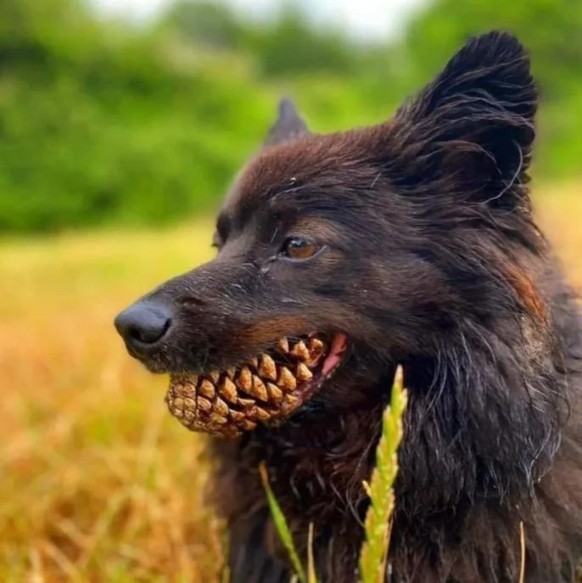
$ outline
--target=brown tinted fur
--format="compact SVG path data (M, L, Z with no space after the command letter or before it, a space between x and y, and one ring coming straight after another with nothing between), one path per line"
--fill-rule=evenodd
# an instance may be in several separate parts
M526 582L571 581L582 543L582 326L573 295L563 281L544 240L533 222L526 185L532 145L536 95L523 47L510 35L495 33L471 40L442 73L389 122L373 128L326 136L312 136L287 102L266 146L242 173L218 220L218 259L157 289L146 299L171 303L176 311L171 334L143 360L154 370L204 370L229 366L257 353L282 336L311 332L345 332L350 349L337 374L296 414L278 427L261 427L233 442L213 440L212 453L218 465L211 489L218 510L229 523L231 580L236 583L289 582L291 572L273 527L258 474L259 462L266 462L272 485L303 554L309 525L315 524L314 554L320 582L355 583L367 501L361 482L368 479L396 364L402 363L410 398L406 414L387 582L517 582L520 562L520 522L524 523L526 539ZM286 237L298 233L317 239L322 251L311 260L294 264L277 254Z

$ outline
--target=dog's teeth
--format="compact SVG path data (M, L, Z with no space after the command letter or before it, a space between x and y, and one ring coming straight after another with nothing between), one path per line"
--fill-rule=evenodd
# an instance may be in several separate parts
M214 402L214 409L219 415L226 416L228 415L229 409L228 405L221 399L217 397Z
M287 338L284 338L279 341L277 345L280 350L284 353L287 354L289 351L289 343Z
M305 381L310 380L314 377L312 373L306 365L300 362L297 366L297 370L296 374L297 378L301 381Z
M250 391L254 396L263 401L268 401L268 396L265 385L259 377L255 375L253 378L253 385Z
M262 356L259 369L259 374L265 378L269 380L276 380L277 372L276 365L274 361L269 355L266 354Z
M243 367L240 372L238 378L238 382L240 386L243 390L248 391L252 388L252 375L248 367Z
M283 398L283 392L275 384L271 383L267 383L267 390L269 394L271 400L278 404L282 402Z
M202 397L198 397L197 401L197 405L200 410L204 412L208 412L212 410L213 406L211 402L206 399Z
M215 387L209 380L205 379L199 384L198 390L199 394L207 398L212 400L215 395Z
M236 385L226 376L219 387L219 394L227 401L231 403L236 403L238 395Z
M309 351L307 347L303 341L299 341L292 349L291 354L298 357L302 360L306 360L309 359L310 355Z
M278 384L281 387L286 390L294 390L296 387L296 379L290 371L285 367L280 367L279 377Z

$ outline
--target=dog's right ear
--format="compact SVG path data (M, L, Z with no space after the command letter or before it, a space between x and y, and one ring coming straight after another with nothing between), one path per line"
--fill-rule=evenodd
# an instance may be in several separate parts
M494 32L471 39L449 62L441 73L413 100L399 110L391 126L393 133L393 179L418 192L422 190L441 193L458 192L465 202L469 200L505 205L511 208L528 196L524 187L531 158L537 97L526 51L516 38L506 33Z
M305 122L300 116L291 100L287 98L283 98L279 103L278 110L278 117L276 121L269 131L263 145L268 146L281 144L285 142L292 141L304 135L309 134L309 131Z

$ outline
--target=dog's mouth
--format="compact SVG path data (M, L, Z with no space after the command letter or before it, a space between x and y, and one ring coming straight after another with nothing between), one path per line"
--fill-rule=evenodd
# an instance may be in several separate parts
M169 389L166 398L169 410L188 429L231 437L235 437L246 431L252 431L259 423L271 424L285 418L295 411L313 395L334 372L341 363L347 347L347 339L344 334L338 333L329 338L315 334L294 338L283 338L272 348L239 366L206 374L182 373L171 374Z

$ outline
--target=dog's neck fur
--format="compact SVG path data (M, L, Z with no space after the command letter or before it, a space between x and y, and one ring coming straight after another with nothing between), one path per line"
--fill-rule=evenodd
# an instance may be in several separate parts
M543 555L530 561L547 580L560 570L561 540L553 507L544 506L543 496L560 499L554 479L543 479L550 461L554 461L554 475L560 471L555 458L566 413L563 359L558 344L549 347L546 340L564 337L564 331L544 329L548 324L522 317L519 323L501 311L495 322L488 323L469 318L443 341L441 348L434 356L411 356L403 362L410 400L405 419L405 434L400 453L392 555L395 566L401 573L422 572L435 562L443 572L455 572L446 549L451 540L465 540L468 549L465 568L457 566L457 573L473 573L480 560L494 552L508 574L518 570L519 521L527 524L532 548L537 540ZM219 445L222 460L219 475L240 484L241 496L228 502L221 498L220 506L232 524L254 513L265 523L263 535L273 553L284 557L265 509L262 491L256 487L258 465L265 461L275 493L303 551L310 522L316 530L316 555L322 571L339 583L342 569L353 572L363 534L361 525L368 503L362 484L374 465L374 450L380 434L382 411L388 400L392 371L371 386L346 387L335 384L305 411L276 430L264 429L245 437L234 446ZM427 549L425 567L408 553L419 543L418 532L424 532L435 546ZM339 563L330 564L332 549L341 540L348 550ZM490 532L483 526L494 522L494 517L504 516L504 528ZM496 567L489 565L482 576L491 576ZM574 454L561 448L562 456Z
M455 332L450 332L437 356L410 356L403 363L410 403L405 421L405 433L400 456L399 490L407 493L400 502L403 511L429 514L463 501L471 502L486 498L503 503L514 498L532 494L535 483L544 473L559 444L559 427L565 416L564 381L551 358L552 347L544 346L533 330L534 324L523 320L521 327L509 319L504 327L497 323L492 328L469 321ZM374 461L374 448L379 437L381 413L389 398L391 373L373 385L349 387L334 385L302 413L278 429L261 431L247 439L260 457L264 456L274 475L282 471L288 474L277 479L284 487L291 486L291 495L302 505L327 492L338 503L354 507L365 497L361 481L367 478ZM344 475L331 471L325 466L341 459ZM295 464L289 463L289 456L298 458Z

